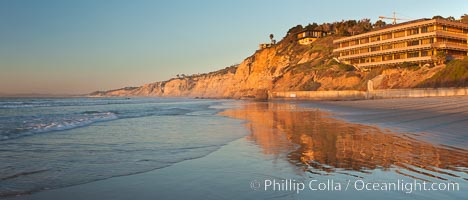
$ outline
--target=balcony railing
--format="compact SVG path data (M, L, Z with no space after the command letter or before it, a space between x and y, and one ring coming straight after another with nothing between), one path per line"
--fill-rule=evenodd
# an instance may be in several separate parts
M366 53L343 56L339 57L339 59L343 59L346 60L356 58L367 57L381 55L393 53L405 52L410 51L420 50L425 49L430 49L432 48L432 44L423 44L425 45L408 46L410 47L395 48L386 50L371 52Z
M449 42L438 42L433 44L433 47L444 49L452 49L457 50L468 51L468 44L464 44Z
M372 62L366 63L356 64L357 67L367 67L380 65L384 65L397 64L407 62L417 62L430 61L432 60L432 56L426 56L422 57L418 57L401 59L392 60L376 62Z

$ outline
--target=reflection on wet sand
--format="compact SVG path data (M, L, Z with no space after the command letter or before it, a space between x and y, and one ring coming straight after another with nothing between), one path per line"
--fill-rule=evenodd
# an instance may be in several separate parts
M257 102L255 103L247 103L243 108L224 111L222 115L248 120L247 126L251 132L249 138L262 148L263 153L285 158L291 163L312 174L327 175L335 173L345 174L360 177L359 173L368 174L377 169L385 171L392 171L409 177L423 180L436 179L442 180L467 179L468 168L468 150L437 145L413 139L410 133L396 133L382 130L376 127L354 124L331 118L329 114L313 109L298 108L294 105L268 102Z

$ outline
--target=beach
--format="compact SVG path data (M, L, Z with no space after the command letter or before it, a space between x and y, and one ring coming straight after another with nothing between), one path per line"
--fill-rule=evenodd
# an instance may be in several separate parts
M313 102L309 101L283 102L265 102L229 101L217 106L225 108L216 115L227 119L217 123L238 123L243 133L237 130L238 139L232 139L210 153L173 163L157 169L132 175L118 176L76 185L41 191L28 195L6 198L11 199L188 199L334 199L342 198L353 199L461 199L467 196L467 169L468 165L467 134L463 132L468 115L464 105L468 104L468 97L449 97L444 98L391 99L379 100ZM422 183L444 185L456 183L459 188L452 191L444 191L424 190L416 186ZM376 184L382 187L368 189L360 187L367 183ZM384 184L393 184L403 187L383 189ZM229 133L233 128L217 129ZM202 133L203 138L211 136ZM206 130L211 126L207 123Z
M468 143L466 129L468 126L468 96L454 96L452 97L409 98L381 99L374 100L342 101L333 101L298 103L305 107L315 107L335 113L334 117L348 121L352 123L356 123L377 126L399 132L406 132L418 139L426 140L432 143L467 149Z

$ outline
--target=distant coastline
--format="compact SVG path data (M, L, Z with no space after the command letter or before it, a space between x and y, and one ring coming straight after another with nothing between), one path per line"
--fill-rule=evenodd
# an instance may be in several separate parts
M38 93L0 93L0 98L66 98L71 97L69 98L76 97L86 97L86 94L56 94Z

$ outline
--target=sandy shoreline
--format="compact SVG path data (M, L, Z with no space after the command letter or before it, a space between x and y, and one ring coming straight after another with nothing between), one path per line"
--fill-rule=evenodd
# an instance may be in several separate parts
M458 199L467 195L467 171L468 165L466 145L468 140L463 130L467 127L467 113L468 97L449 98L399 99L341 102L259 102L238 102L240 108L224 111L221 115L247 120L245 125L248 136L229 143L218 150L202 158L180 162L168 167L140 174L113 178L75 186L45 191L33 194L9 199L208 199L344 199ZM252 190L251 181L259 181L261 185L267 179L293 179L299 182L307 182L313 179L323 182L331 179L337 182L345 182L349 180L360 180L388 182L399 180L411 180L439 182L449 181L461 183L461 191L443 192L414 192L410 194L400 191L322 191L318 192L306 191L298 194L294 191ZM332 116L319 110L333 111ZM389 129L385 130L370 125L377 125ZM400 134L411 130L416 132Z

